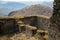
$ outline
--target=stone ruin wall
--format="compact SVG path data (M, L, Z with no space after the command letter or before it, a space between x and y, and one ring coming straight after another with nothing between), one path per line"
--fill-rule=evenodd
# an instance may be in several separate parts
M37 27L39 29L43 30L47 30L48 28L49 23L49 19L48 18L44 18L35 16L30 16L32 17L26 17L21 19L21 22L22 20L25 24L29 24L29 25Z
M0 35L3 35L7 34L5 35L13 33L18 31L19 27L16 26L18 25L15 19L11 18L0 18Z
M2 38L5 38L7 40L16 40L20 39L18 40L24 40L22 39L26 40L24 39L28 40L29 37L30 40L41 40L39 39L44 40L48 40L48 36L48 32L44 30L39 30L42 29L40 27L42 26L39 27L40 29L38 29L38 24L37 26L38 22L37 17L28 17L26 18L20 19L16 19L17 23L19 26L18 27L20 28L16 28L20 31L17 33L15 33L10 35L0 36L0 40L5 40ZM7 20L4 19L3 22L4 20L5 24L4 22L5 26L7 22L8 25L9 23L8 28L7 26L6 26L7 28L7 30L5 31L3 32L7 32L10 33L7 31L8 29L9 25L11 26L12 26L10 23L12 23L12 21L8 21L11 19ZM15 27L14 25L17 25L15 24L13 24L13 26ZM41 20L42 19L43 20L42 18L40 19L39 20ZM43 27L42 27L43 29L45 28ZM1 19L0 22L2 21ZM11 30L12 31L15 29ZM46 35L47 37L45 37ZM45 22L43 22L43 23L44 23ZM35 25L32 25L33 24ZM24 38L23 39L23 37L24 37ZM36 37L36 38L35 39L35 37ZM31 39L31 38L32 38L33 39ZM15 38L16 38L16 39L15 39Z

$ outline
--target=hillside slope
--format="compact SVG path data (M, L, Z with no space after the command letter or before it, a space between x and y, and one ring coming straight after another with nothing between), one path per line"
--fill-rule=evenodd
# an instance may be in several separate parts
M51 17L52 13L53 10L49 7L38 4L39 5L34 5L24 8L20 10L11 12L8 16L13 16L13 15L17 16L17 15L21 16L25 16L34 15L43 15Z

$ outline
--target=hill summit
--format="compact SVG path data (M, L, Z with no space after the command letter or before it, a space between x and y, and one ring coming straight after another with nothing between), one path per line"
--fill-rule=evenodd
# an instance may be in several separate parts
M52 8L39 4L35 4L37 5L32 5L27 7L20 10L15 11L11 12L8 16L14 16L12 15L18 16L16 15L22 16L26 16L33 15L31 16L36 15L43 15L51 17L52 13Z

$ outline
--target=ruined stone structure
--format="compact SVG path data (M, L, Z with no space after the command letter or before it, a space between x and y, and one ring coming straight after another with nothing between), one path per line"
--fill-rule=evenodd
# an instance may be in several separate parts
M27 16L29 17L24 17L19 19L18 24L20 25L19 29L21 30L20 33L22 32L26 34L29 38L33 36L37 36L38 40L48 40L48 30L47 32L49 21L49 17L43 16ZM41 30L42 30L42 31L41 32Z
M54 6L53 9L54 7L52 18L51 16L50 21L51 23L50 22L49 33L49 40L60 40L60 0L54 0Z
M47 31L47 28L48 28L48 23L49 23L49 17L45 17L45 16L28 16L28 17L23 17L23 18L13 18L13 17L10 18L10 17L6 17L6 18L0 18L0 26L1 28L0 28L0 33L2 33L3 32L3 34L11 34L11 35L9 35L7 36L7 35L0 37L0 40L4 40L3 38L5 38L7 40L9 39L9 40L12 39L12 40L18 40L19 39L20 40L20 37L22 40L25 40L24 38L26 38L26 40L30 39L30 40L49 40L47 39L48 38L48 31ZM15 33L18 32L18 34ZM11 33L14 33L14 34L11 34ZM23 37L25 37L23 38ZM37 37L35 38L35 37ZM15 38L17 38L15 39ZM33 38L31 39L31 38ZM47 25L46 24L47 24ZM23 37L22 36L23 36ZM22 38L21 37L22 37Z
M44 16L38 17L40 16L30 16L28 17L20 18L20 20L26 24L30 24L29 25L37 27L39 29L43 30L47 30L48 28L49 20L49 16L48 18ZM45 17L45 18L44 19L44 17Z
M0 35L10 34L18 32L19 28L17 23L15 19L11 18L0 18Z

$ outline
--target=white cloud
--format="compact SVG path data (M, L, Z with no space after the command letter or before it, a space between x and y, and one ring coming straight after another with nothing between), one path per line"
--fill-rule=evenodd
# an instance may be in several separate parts
M54 1L52 0L0 0L1 1L5 1L1 3L4 4L5 4L9 2L16 2L23 3L27 5L28 5L31 4L29 5L35 4L39 4L41 2L45 1L49 2L50 1Z
M38 1L42 1L40 2L45 1L54 1L52 0L3 0L1 1L5 1L9 2L7 1L16 2L21 2L26 1L27 2L31 2L36 1L34 2Z

